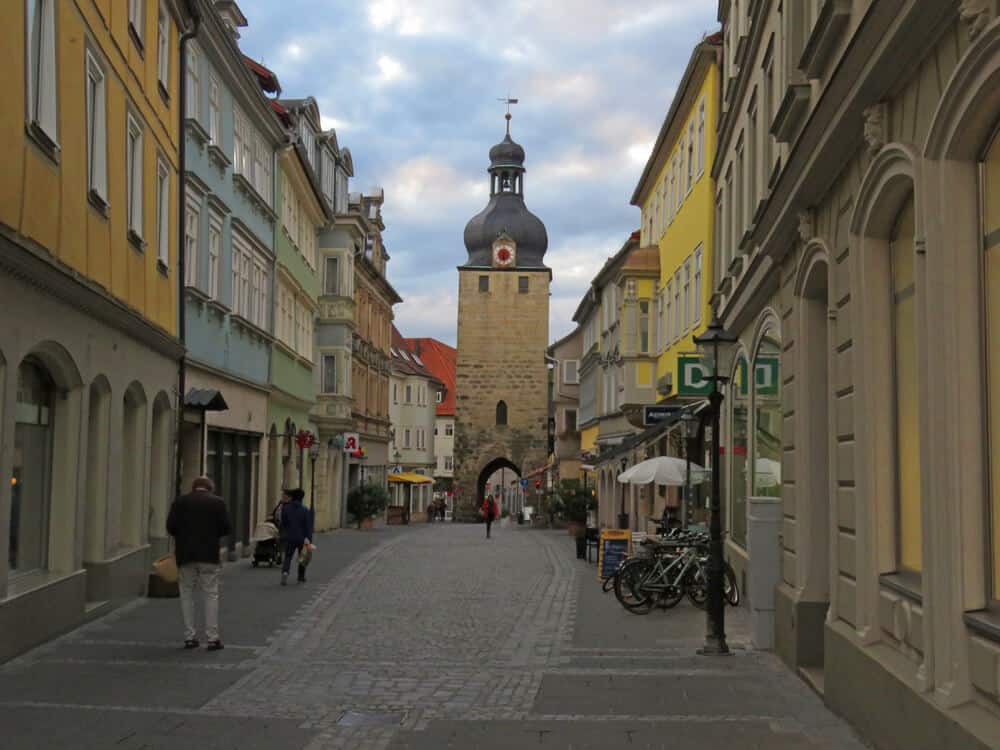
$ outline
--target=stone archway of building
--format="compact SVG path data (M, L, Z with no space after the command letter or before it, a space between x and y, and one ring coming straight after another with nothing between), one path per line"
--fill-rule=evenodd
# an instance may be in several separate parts
M167 512L172 494L172 478L170 474L171 433L174 419L168 395L162 391L154 398L150 445L150 503L149 507L147 536L149 540L164 540L166 533L165 529ZM165 545L165 541L160 542Z
M107 515L108 481L111 406L111 389L107 379L101 374L90 384L87 441L87 467L85 489L83 562L98 562L105 559L107 550L105 546Z
M501 469L509 469L513 471L519 479L521 476L521 470L518 466L508 459L504 457L497 457L486 464L481 470L478 476L476 493L476 509L480 507L486 495L486 484L490 477L495 473Z
M796 541L798 573L794 586L799 589L796 618L796 662L800 668L821 670L824 665L824 631L830 603L832 550L836 538L831 529L837 528L831 519L831 460L830 420L832 396L829 373L834 371L836 363L830 347L831 331L828 254L820 250L807 257L796 292L799 298L799 362L797 384L802 390L798 420L805 429L800 429L796 448L801 501L796 510L800 532Z
M133 382L123 395L121 473L121 514L120 545L124 548L133 548L143 544L143 522L145 503L145 475L147 403L145 394L139 382Z

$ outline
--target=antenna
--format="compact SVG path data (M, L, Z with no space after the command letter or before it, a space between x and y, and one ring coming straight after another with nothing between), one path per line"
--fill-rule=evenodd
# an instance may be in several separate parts
M506 124L506 133L509 137L510 131L510 122L511 118L510 105L519 103L518 98L511 98L508 93L508 97L498 98L497 101L505 103L506 107L506 112L505 116Z

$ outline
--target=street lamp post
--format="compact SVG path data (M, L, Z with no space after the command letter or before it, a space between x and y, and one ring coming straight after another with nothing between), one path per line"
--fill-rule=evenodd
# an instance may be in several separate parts
M309 448L309 452L311 463L311 476L310 499L310 511L314 513L315 483L315 470L316 462L319 456L320 450L318 442L313 442Z
M720 415L723 396L718 384L727 379L719 375L719 363L720 347L733 343L738 339L723 328L715 312L712 320L703 334L693 339L698 348L712 359L712 390L709 396L712 424L712 480L710 514L710 529L707 609L707 629L704 646L698 652L703 655L730 654L726 641L723 581L724 568L721 513L720 483L721 479L720 460Z
M681 516L682 527L686 529L688 525L691 505L691 443L695 433L697 419L690 411L686 411L681 415L682 431L685 442L685 451L686 471L685 486L681 512Z
M625 511L626 495L626 483L622 483L622 493L621 508L618 520L619 522L619 529L625 530L629 528L629 514ZM621 473L625 472L627 465L627 458L622 456L621 463Z

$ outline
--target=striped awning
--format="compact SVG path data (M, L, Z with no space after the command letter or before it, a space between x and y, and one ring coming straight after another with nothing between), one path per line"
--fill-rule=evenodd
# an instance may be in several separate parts
M412 472L402 472L400 473L393 473L388 475L388 481L391 483L414 484L420 484L433 483L434 480L430 477Z

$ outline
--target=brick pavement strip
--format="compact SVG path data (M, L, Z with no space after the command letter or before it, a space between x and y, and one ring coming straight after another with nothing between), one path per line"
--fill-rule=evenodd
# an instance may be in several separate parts
M574 559L571 540L564 534L503 527L487 543L480 526L440 524L383 534L378 545L360 552L328 582L320 582L289 611L268 640L225 652L227 659L193 661L136 638L126 625L135 614L125 611L0 669L0 725L9 710L171 716L182 722L204 722L197 731L231 731L236 717L251 739L239 747L380 750L391 748L498 748L538 742L548 747L629 747L713 748L727 732L759 748L861 748L848 729L771 655L744 650L729 659L704 659L693 655L703 628L703 614L685 606L639 619L622 611L611 595L601 594L593 579L593 568ZM135 668L204 683L204 699L195 703L174 692L162 705L131 705L115 692L113 704L65 701L60 707L39 698L40 690L4 693L4 679L26 678L34 670L90 670L103 661L106 670ZM287 601L268 583L257 606L274 608ZM733 644L742 643L740 615L731 620ZM154 747L184 747L165 736ZM86 746L61 744L58 735L46 747ZM223 681L209 685L203 677L214 674ZM273 733L284 727L285 740ZM222 741L208 747L231 747Z

